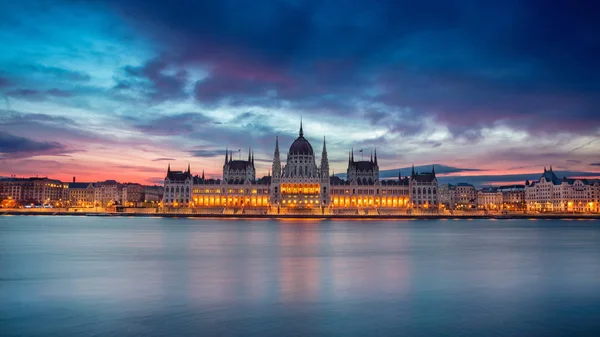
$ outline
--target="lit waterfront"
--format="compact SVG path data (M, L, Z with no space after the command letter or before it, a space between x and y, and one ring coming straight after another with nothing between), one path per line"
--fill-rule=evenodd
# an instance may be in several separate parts
M600 254L600 221L520 220L420 220L414 221L284 220L211 220L147 218L47 217L0 216L0 260L2 264L0 303L3 335L24 335L55 336L93 334L102 335L252 335L256 336L309 335L440 335L451 336L578 335L600 335Z

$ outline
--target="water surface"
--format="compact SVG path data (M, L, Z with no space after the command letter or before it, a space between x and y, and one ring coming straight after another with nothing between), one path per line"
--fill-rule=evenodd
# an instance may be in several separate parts
M532 220L406 220L399 221L215 220L199 219L3 216L0 220L0 336L146 336L457 336L600 336L600 221Z

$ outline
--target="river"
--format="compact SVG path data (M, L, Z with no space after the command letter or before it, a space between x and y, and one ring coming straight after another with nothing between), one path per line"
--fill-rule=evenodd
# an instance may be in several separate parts
M249 220L51 216L0 216L0 335L7 336L360 336L600 336L600 220L402 220L398 221L306 220Z

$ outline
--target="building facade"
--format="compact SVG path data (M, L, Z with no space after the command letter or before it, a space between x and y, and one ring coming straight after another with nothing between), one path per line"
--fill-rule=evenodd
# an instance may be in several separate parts
M503 193L497 187L493 187L489 187L483 188L477 191L477 202L478 208L482 209L491 210L501 210L503 205Z
M559 178L550 167L549 171L544 168L544 172L538 180L530 183L527 181L525 185L525 198L528 211L534 211L545 212L549 211L570 212L598 212L598 196L600 185L600 181L596 179L581 179Z
M60 206L69 198L68 189L68 184L65 184L58 180L45 178L32 177L30 178L6 178L0 181L0 194L24 204L28 204Z
M506 185L504 186L499 186L498 190L502 192L503 196L503 209L514 211L521 211L526 210L525 195L525 185Z
M122 190L123 186L114 180L106 180L106 181L94 183L94 200L95 206L99 206L104 207L115 205L121 203L122 199Z
M80 183L74 182L68 184L68 188L70 204L71 206L86 207L90 207L95 206L95 194L94 185L91 183L80 182Z
M435 209L439 208L438 181L435 174L435 169L433 166L431 172L415 172L414 165L409 180L409 195L410 205L412 208L429 209Z
M356 161L352 152L349 155L346 179L330 175L326 141L324 137L320 159L316 156L311 143L305 137L301 122L298 135L287 151L285 164L282 163L278 137L275 140L275 147L270 174L257 180L253 153L249 149L248 160L233 160L231 152L226 151L222 179L205 179L204 174L192 176L189 166L187 172L171 171L169 165L164 184L163 207L260 207L269 208L273 211L283 209L323 209L352 207L395 208L410 208L411 187L414 189L415 207L422 208L438 207L437 182L434 170L430 173L415 173L410 177L399 177L395 179L380 180L378 161L376 152L367 160Z

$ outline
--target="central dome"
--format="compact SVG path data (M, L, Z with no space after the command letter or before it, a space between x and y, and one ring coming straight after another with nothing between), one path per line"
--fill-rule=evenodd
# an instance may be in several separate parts
M302 119L300 123L299 137L294 141L290 147L289 152L289 154L294 155L292 154L301 155L309 155L314 156L313 148L312 147L308 140L306 140L303 136Z
M289 154L310 155L314 155L313 149L311 145L308 140L306 140L303 136L299 136L293 143L290 147L289 152Z

